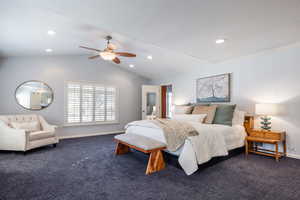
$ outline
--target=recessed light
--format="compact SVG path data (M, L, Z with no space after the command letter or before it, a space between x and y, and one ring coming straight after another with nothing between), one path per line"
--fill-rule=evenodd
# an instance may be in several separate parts
M48 30L47 34L48 32L48 36L49 35L53 36L54 34L55 36L56 32L52 30Z
M52 52L54 50L50 49L45 49L46 52Z
M221 39L218 39L214 42L217 44L221 44L225 42L225 39L219 38Z
M147 59L152 60L153 58L150 54L149 56L148 54Z
M130 68L134 68L134 65L132 64L129 65Z

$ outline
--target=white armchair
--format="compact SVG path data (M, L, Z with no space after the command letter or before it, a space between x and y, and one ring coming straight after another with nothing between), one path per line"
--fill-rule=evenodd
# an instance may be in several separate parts
M13 115L5 116L1 115L0 118L0 150L25 151L39 147L52 144L55 146L59 141L55 133L55 126L48 124L42 116L36 115Z

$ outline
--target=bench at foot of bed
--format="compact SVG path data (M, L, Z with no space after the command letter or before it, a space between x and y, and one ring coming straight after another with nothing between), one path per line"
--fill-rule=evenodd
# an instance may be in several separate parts
M149 154L150 154L147 167L146 172L147 175L161 170L165 168L165 164L162 152L161 150L166 149L166 145L165 144L147 137L141 136L142 135L128 134L121 134L114 137L117 144L115 151L115 154L118 155L124 154L129 152L131 148L144 153Z

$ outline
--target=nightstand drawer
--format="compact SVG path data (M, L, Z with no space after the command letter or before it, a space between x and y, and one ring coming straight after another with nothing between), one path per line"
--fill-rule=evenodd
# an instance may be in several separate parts
M254 137L259 137L267 139L281 140L285 139L284 136L285 138L285 134L281 132L276 132L260 131L253 131L249 133L249 136Z
M261 131L253 131L249 133L249 136L256 137L263 137L264 138L265 137L265 133Z

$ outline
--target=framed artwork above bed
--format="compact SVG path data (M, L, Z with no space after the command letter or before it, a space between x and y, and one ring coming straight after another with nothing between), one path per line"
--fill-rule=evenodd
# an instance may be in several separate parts
M231 76L230 72L225 74L217 75L208 77L200 78L196 80L196 99L197 103L206 102L230 102L230 82Z

